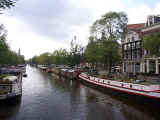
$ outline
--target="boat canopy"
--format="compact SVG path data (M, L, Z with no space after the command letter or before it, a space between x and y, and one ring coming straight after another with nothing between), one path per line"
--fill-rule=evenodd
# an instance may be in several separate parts
M16 76L7 76L1 79L0 80L0 84L10 84L15 83L18 79L18 77Z
M1 68L0 70L0 74L7 74L16 76L20 74L21 73L21 69L16 69L15 67L15 69Z

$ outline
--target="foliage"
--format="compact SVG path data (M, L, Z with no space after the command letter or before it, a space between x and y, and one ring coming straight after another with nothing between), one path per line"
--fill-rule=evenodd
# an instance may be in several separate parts
M21 64L25 62L24 60L24 56L20 55L19 55L15 52L10 49L8 44L6 40L7 35L7 31L4 26L5 25L0 25L0 64L13 64L13 65L17 64Z
M16 1L17 0L0 0L0 11L1 11L7 8L11 8L13 5L14 7L14 5Z
M10 76L11 75L5 74L0 74L0 80L6 77Z
M119 46L118 42L111 40L106 40L108 41L103 41L102 43L103 45L101 49L101 53L102 57L101 57L103 61L102 62L106 65L108 66L109 71L111 71L111 69L112 65L113 65L120 62L120 58L119 49L120 46Z
M93 64L91 65L96 65L98 63L104 64L104 65L109 67L109 71L110 70L113 64L119 63L120 59L119 50L119 45L117 41L109 40L93 40L93 38L92 37L88 38L90 39L85 51L85 54L88 62L91 63Z
M71 42L71 47L69 55L70 53L69 57L70 56L69 60L70 59L69 63L72 65L77 65L81 63L84 59L84 53L83 55L84 49L81 45L80 45L76 43L76 36L75 39L74 38Z
M52 53L43 53L38 56L35 56L29 60L30 63L35 64L46 64L48 65L53 64L62 65L60 64L72 65L76 65L80 64L81 60L82 62L83 56L83 47L82 47L76 43L76 42L72 40L71 43L71 49L69 53L67 50L68 49L62 49L62 48L58 50L56 50Z
M93 25L91 27L91 35L89 38L89 42L86 48L85 53L86 57L88 62L92 63L92 65L103 64L104 66L104 67L108 68L108 69L110 73L112 65L120 63L120 44L117 42L122 39L123 39L126 33L126 28L128 20L128 19L125 13L121 12L117 13L118 12L109 12L104 15L99 19L95 21Z
M9 8L13 6L15 5L13 4L17 1L15 0L0 0L0 8L4 9Z
M66 49L62 49L56 50L52 53L50 53L49 60L50 60L50 64L64 64L77 65L85 61L85 62L89 62L93 66L97 66L97 64L99 64L108 66L109 71L111 71L111 66L120 62L120 54L119 56L120 45L117 41L122 39L125 36L127 23L128 21L126 14L122 12L116 13L118 12L110 12L103 15L101 19L96 20L92 26L91 27L91 35L90 35L88 44L85 49L80 45L76 43L76 36L71 42L71 46L70 51L69 53ZM46 57L43 59L47 59L48 56L44 56L44 54L39 55L41 56L36 56L31 59L30 58L30 62L38 64L47 64L47 61L42 61L42 56Z
M100 19L96 20L92 26L91 27L91 35L94 36L99 37L97 36L102 36L102 35L106 37L107 40L111 39L114 40L120 40L124 38L126 33L128 19L126 14L123 12L111 12L104 14Z
M25 62L24 60L24 56L20 55L19 55L15 52L11 50L6 40L7 35L7 31L2 23L0 26L0 64L13 64L13 65L17 64L21 64ZM0 12L5 9L10 8L15 5L16 0L0 0Z
M100 59L100 55L101 57L100 52L100 46L98 45L98 41L96 41L94 37L90 36L89 38L89 42L87 46L85 51L85 55L87 59L88 62L94 64L96 64Z
M67 64L68 63L67 59L68 53L66 49L62 49L62 48L58 50L55 50L51 56L51 61L52 59L51 63L60 65L61 64Z
M158 57L160 57L160 33L153 33L153 34L145 36L143 38L142 46L151 53L150 54L150 55L154 55Z

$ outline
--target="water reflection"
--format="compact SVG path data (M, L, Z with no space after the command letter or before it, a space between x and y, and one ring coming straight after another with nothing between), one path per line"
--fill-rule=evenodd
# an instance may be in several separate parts
M0 104L0 119L5 120L5 119L18 120L53 120L51 119L58 120L118 120L153 120L160 119L159 115L160 109L151 108L131 103L127 101L122 100L117 97L115 97L108 95L96 90L86 86L82 84L78 81L73 81L64 79L54 75L49 74L32 67L27 66L27 71L28 77L23 79L23 92L22 101L16 105Z
M17 117L15 116L19 113L21 102L22 101L15 101L17 102L11 101L6 101L8 102L4 101L0 101L0 120L7 120L12 118L12 119Z
M123 101L118 100L109 96L104 95L96 91L92 90L88 90L87 96L88 95L89 95L87 101L87 107L88 109L86 118L90 120L90 119L95 120L98 118L98 119L103 120L107 119L108 120L149 120L154 119L155 116L152 116L148 113L141 109L137 109L134 105L126 104L128 103L123 103Z

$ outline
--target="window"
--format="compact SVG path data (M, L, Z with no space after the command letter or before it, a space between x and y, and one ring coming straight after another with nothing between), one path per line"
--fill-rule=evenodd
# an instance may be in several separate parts
M126 53L124 51L123 58L126 59Z
M132 60L133 58L133 52L132 51L130 52L131 58Z
M136 48L135 47L135 43L132 43L132 49Z
M131 59L131 52L128 52L128 59Z
M134 54L133 56L136 60L137 56L137 51L134 51Z
M133 36L132 38L132 42L136 41L135 40Z
M127 50L127 45L124 45L124 50Z
M126 59L128 59L128 53L126 53Z
M128 49L132 48L131 47L130 43L129 45L128 43Z
M128 38L127 41L130 42L130 38Z
M136 42L136 48L140 48L140 42Z
M140 64L138 63L136 64L135 65L135 70L136 72L140 72Z
M140 59L141 57L141 51L139 49L137 52L137 58Z
M124 72L126 72L126 63L124 63Z

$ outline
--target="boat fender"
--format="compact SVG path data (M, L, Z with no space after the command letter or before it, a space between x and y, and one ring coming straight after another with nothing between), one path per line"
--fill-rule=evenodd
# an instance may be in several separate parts
M132 84L131 83L130 88L132 88Z
M124 85L125 84L121 84L122 88Z
M108 84L110 84L110 81L108 81Z

